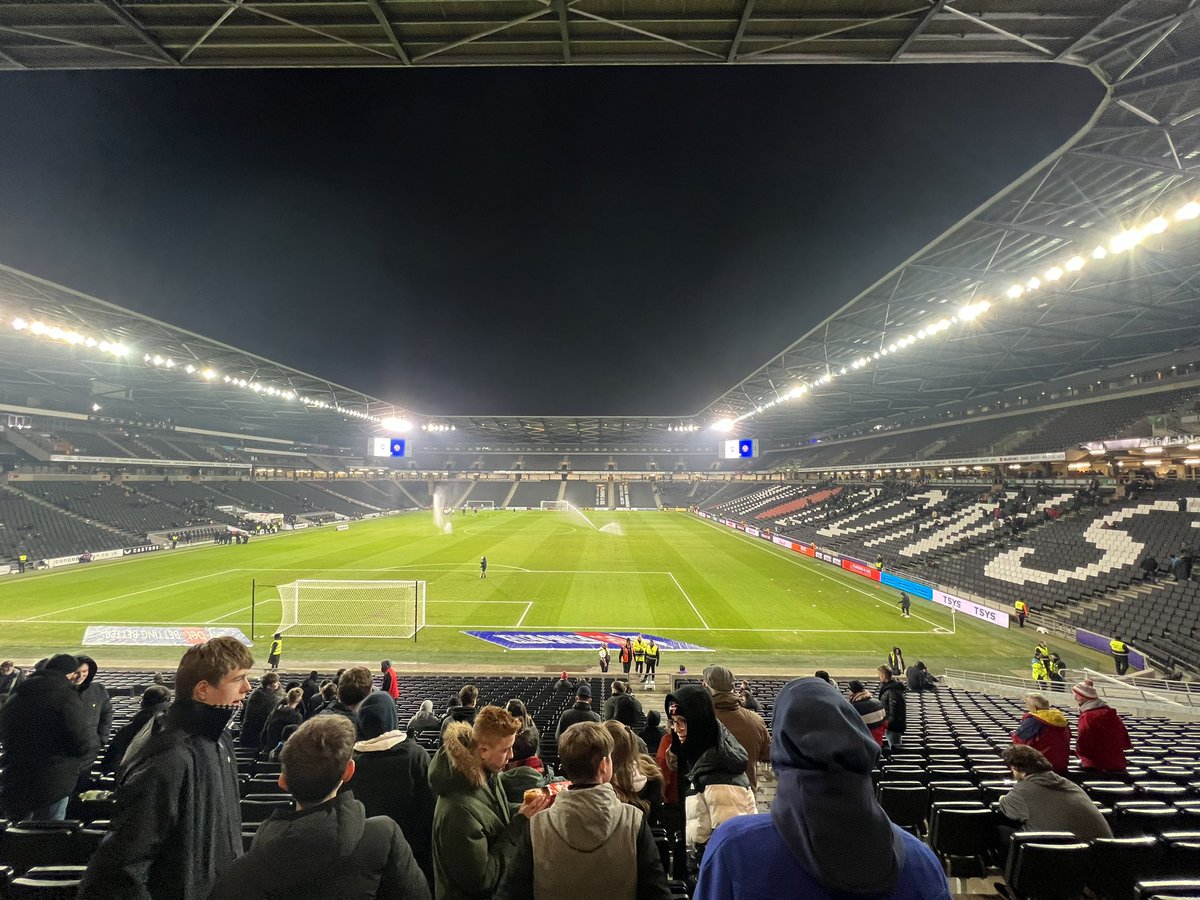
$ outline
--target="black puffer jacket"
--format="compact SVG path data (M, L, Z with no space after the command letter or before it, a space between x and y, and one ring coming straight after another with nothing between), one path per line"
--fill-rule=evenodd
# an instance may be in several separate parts
M91 764L100 748L94 724L87 715L80 694L66 677L78 666L74 657L63 654L52 658L40 671L35 671L17 687L16 692L0 711L0 739L4 747L0 780L0 807L13 821L22 818L31 811L68 796L83 768Z
M884 705L888 721L888 731L903 734L906 730L906 689L905 684L894 678L888 681L881 683L878 694L878 699Z
M386 817L367 818L362 804L347 790L329 801L298 811L274 814L259 827L249 852L220 876L208 900L240 900L253 897L263 900L290 900L301 897L356 898L382 897L429 900L429 887L397 823Z
M110 736L113 717L113 707L107 688L100 682L96 680L98 666L95 660L89 656L78 656L79 664L88 664L89 674L78 688L89 723L96 732L101 745L107 742Z

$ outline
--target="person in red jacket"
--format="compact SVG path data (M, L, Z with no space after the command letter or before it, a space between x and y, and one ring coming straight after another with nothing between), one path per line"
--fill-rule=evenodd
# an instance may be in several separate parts
M394 699L398 699L399 693L397 674L391 664L389 660L383 660L380 665L380 670L382 674L382 678L381 691L388 693Z
M1069 724L1061 711L1051 707L1047 698L1041 693L1032 693L1025 696L1026 712L1022 718L1016 731L1012 733L1012 743L1016 745L1028 745L1041 752L1051 764L1054 772L1065 776L1068 771L1071 735Z
M1099 699L1091 678L1076 684L1073 688L1073 693L1080 709L1076 745L1076 753L1084 770L1108 772L1124 772L1127 767L1125 751L1132 747L1125 725L1114 709Z

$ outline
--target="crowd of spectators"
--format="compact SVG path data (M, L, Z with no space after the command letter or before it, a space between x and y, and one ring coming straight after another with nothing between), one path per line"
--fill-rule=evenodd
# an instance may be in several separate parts
M877 694L855 680L845 694L826 672L789 682L775 699L771 734L744 683L723 665L708 666L700 683L680 683L663 698L662 710L644 710L626 679L617 679L598 714L587 682L579 681L553 735L542 735L521 698L481 707L477 688L465 684L439 717L431 699L403 726L397 719L398 678L386 660L379 668L385 690L375 688L373 671L361 665L284 684L276 671L267 671L251 689L251 652L234 638L216 638L186 650L175 675L174 695L160 683L147 687L134 719L111 736L112 706L93 659L60 653L24 674L9 662L0 666L0 813L11 819L62 819L72 796L87 788L92 770L116 773L115 813L79 885L80 898L384 897L393 898L671 898L680 879L702 900L740 896L778 896L781 883L795 896L949 897L940 862L918 836L893 824L876 799L871 778L883 755L899 748L906 731L906 694L938 686L921 662L897 679L889 666L880 667ZM999 805L1013 829L1068 830L1084 840L1112 833L1084 792L1065 776L1071 748L1070 727L1043 694L1030 694L1005 758L1015 785ZM1121 772L1129 740L1119 717L1085 680L1073 687L1080 714L1075 752L1084 769ZM291 802L264 820L245 850L237 750L258 760L278 760L278 796ZM760 813L755 791L768 762L777 780L769 813ZM655 833L679 843L668 867ZM552 736L553 767L541 758ZM439 737L433 755L421 741Z

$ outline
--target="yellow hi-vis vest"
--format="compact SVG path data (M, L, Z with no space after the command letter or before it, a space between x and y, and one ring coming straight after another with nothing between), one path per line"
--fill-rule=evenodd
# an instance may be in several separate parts
M1110 647L1114 655L1115 654L1124 654L1128 653L1128 649L1124 642L1116 639L1110 640Z
M272 642L269 655L274 656L281 655L282 647L282 639L277 639Z

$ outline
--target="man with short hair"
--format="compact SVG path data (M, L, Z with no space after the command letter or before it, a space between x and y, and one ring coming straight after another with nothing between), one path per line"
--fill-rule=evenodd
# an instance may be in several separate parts
M906 689L904 684L893 677L894 673L890 666L879 666L878 671L880 684L878 699L883 705L887 716L888 724L885 734L885 741L888 747L893 750L901 746L902 738L906 730Z
M522 803L515 816L507 791L520 791L538 784L539 774L526 766L504 770L512 756L513 743L524 723L500 707L484 706L473 723L452 722L444 732L442 745L429 766L429 785L437 798L433 827L433 858L436 900L477 900L493 896L531 816L549 806L550 796L541 794Z
M361 722L359 716L359 708L362 703L373 690L373 675L366 666L354 666L346 670L338 684L336 701L321 711L320 715L340 715L349 719L354 725L360 739L363 735Z
M367 817L362 803L349 790L338 793L343 784L352 780L356 771L353 752L356 736L353 724L343 716L319 716L301 725L284 745L279 786L293 795L295 810L274 813L258 827L251 849L220 876L210 895L211 900L238 900L249 897L378 897L429 900L429 887L399 826L387 816Z
M732 817L716 830L705 852L693 900L725 900L732 897L801 897L812 900L852 896L898 897L949 900L950 895L940 862L930 849L917 837L892 824L874 796L871 774L881 752L857 713L834 686L812 677L796 679L783 687L775 701L771 760L778 777L778 789L769 814Z
M567 728L576 723L586 721L601 722L601 717L591 708L591 701L592 695L590 686L585 682L581 682L576 689L575 703L561 714L555 733L556 739Z
M157 729L143 744L129 750L116 793L116 812L112 827L92 857L80 888L80 900L204 900L218 877L242 852L237 762L227 725L250 689L248 677L255 663L249 650L237 639L227 635L188 648L176 670L176 699L166 714L153 721Z
M464 722L471 725L476 717L479 692L477 687L472 684L466 684L458 692L457 705L449 706L442 720L441 731L444 736L449 725L455 722Z
M604 702L603 711L603 719L608 720L615 720L630 727L634 727L643 714L642 705L632 694L628 681L621 679L615 679L612 685L612 695Z
M101 747L94 723L90 720L75 684L79 662L75 656L60 654L53 657L18 685L14 695L0 710L0 740L4 748L0 763L0 811L14 821L25 819L62 820L65 816L68 799L84 766L89 765Z
M621 802L611 784L613 739L602 725L585 721L567 728L559 739L559 755L563 774L572 782L569 790L557 794L551 807L531 818L494 900L558 900L567 896L575 900L667 900L671 895L647 817L637 807Z
M263 729L271 713L284 698L278 673L274 671L268 671L261 679L259 685L246 699L242 706L241 729L238 739L239 746L248 749L259 749Z
M1084 841L1099 837L1112 837L1112 832L1104 817L1082 788L1055 772L1049 759L1034 747L1026 745L1015 745L1005 750L1001 758L1011 771L1017 784L999 800L999 809L1007 818L1021 823L1023 830L1067 832Z
M711 695L717 718L733 736L747 753L746 772L752 791L757 788L757 763L770 761L770 737L762 717L758 714L744 708L735 692L735 683L733 673L723 666L711 665L704 670L702 680Z

